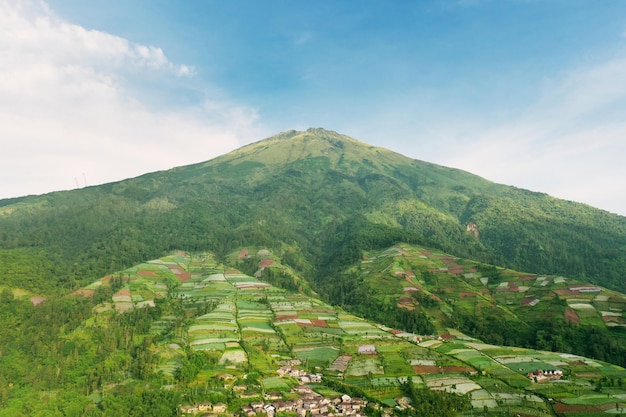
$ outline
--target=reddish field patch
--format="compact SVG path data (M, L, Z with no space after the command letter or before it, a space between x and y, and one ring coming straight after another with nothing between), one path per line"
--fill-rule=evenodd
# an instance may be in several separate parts
M592 373L577 373L576 375L577 377L588 378L600 378L601 376L600 374Z
M448 256L440 256L440 259L447 265L455 264L456 260L456 258Z
M565 318L566 322L574 323L576 324L580 323L580 319L574 310L570 308L567 308L565 312Z
M313 320L312 318L311 322L314 327L328 327L326 320Z
M191 274L189 273L180 273L182 274L177 274L177 278L178 278L180 282L184 282L189 280L190 278L191 280Z
M413 369L416 374L430 374L443 372L441 368L437 366L428 366L422 365L424 366L419 366L415 365L417 366L413 366Z
M131 294L130 290L126 289L121 289L123 290L119 290L116 294L115 292L114 297L119 296L131 296Z
M469 292L462 292L458 295L460 295L460 297L476 297L477 294Z
M566 296L577 295L578 293L579 292L575 292L568 289L559 289L554 291L560 296Z
M272 259L264 259L259 262L259 267L263 268L271 266L274 262L274 260Z
M457 275L464 273L464 267L459 265L455 265L453 266L449 266L448 271L449 273Z
M297 314L283 314L277 313L276 315L276 319L277 321L290 320L296 319L298 318Z
M555 406L555 410L559 413L582 413L601 412L600 408L590 405L582 405L566 404L557 402Z
M517 278L521 281L527 281L536 279L536 276L534 275L530 275L528 276L521 276Z
M156 272L155 271L147 270L140 270L136 273L139 275L144 276L155 276L156 274Z

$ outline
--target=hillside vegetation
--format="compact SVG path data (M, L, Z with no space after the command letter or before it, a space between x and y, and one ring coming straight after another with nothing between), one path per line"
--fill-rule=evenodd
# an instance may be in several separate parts
M626 369L610 363L571 353L497 346L447 327L447 319L462 310L474 308L503 296L495 289L515 280L529 284L525 294L534 293L542 301L530 307L514 304L502 308L515 320L525 316L522 308L541 308L545 301L552 320L558 321L558 314L549 301L550 293L580 283L561 277L528 277L511 270L501 271L502 283L483 283L483 273L493 279L495 271L465 272L456 278L467 281L466 291L475 290L474 296L446 290L461 265L458 258L430 249L405 244L369 253L360 263L366 286L380 285L376 297L387 297L408 313L422 308L432 327L430 332L408 331L361 318L306 294L310 291L298 275L269 249L247 247L226 255L227 265L216 260L214 254L174 252L101 278L68 295L38 299L4 289L0 296L0 416L148 416L203 415L207 412L221 416L249 415L272 406L280 417L332 411L337 415L402 416L508 415L581 417L624 412ZM626 303L624 296L600 288L588 301L589 306L615 311ZM413 275L404 268L411 266L437 267L437 272ZM409 300L396 299L398 287L406 296L406 286L418 289ZM574 306L583 302L566 296L565 303L578 312L589 309ZM431 286L446 293L444 301L428 290ZM397 316L398 326L411 326L403 314ZM462 267L473 270L476 265L469 262ZM269 282L296 289L287 291ZM582 323L593 318L579 315ZM235 268L254 270L251 275Z
M330 275L329 265L346 265L358 259L363 250L388 246L399 241L426 244L459 256L536 273L559 274L582 278L623 292L626 288L626 219L588 206L556 199L543 194L496 184L465 172L422 162L322 129L310 129L305 132L289 131L250 145L210 161L95 187L0 201L0 247L8 264L24 256L32 256L39 265L49 265L26 286L46 292L68 291L110 272L179 248L192 251L210 250L220 257L246 242L261 245L289 254L288 263L310 280Z

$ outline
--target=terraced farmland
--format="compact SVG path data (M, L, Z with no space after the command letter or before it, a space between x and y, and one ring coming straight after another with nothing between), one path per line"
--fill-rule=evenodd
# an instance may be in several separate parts
M410 380L415 387L466 396L476 412L488 411L534 416L549 416L556 410L566 416L583 416L587 413L619 413L626 403L626 370L614 365L571 354L540 351L487 344L451 329L440 329L441 335L420 335L405 332L365 320L337 309L315 298L277 288L228 266L221 265L209 254L190 255L177 253L169 257L145 263L94 283L83 290L110 285L115 278L120 288L100 310L124 312L145 308L158 308L162 315L152 322L150 333L155 339L154 351L158 360L156 368L165 382L175 383L194 352L201 352L208 360L190 384L205 387L215 383L210 381L244 381L248 373L258 374L258 379L239 386L248 397L262 396L263 389L287 393L298 381L298 376L278 375L279 364L291 361L304 370L320 372L324 381L336 381L359 390L364 396L387 406L403 406L403 386ZM623 303L613 295L583 294L579 292L567 300L567 306L583 321L605 316L618 318ZM573 285L564 278L518 277L517 288L526 287L523 297L541 300L533 306L519 305L521 309L542 307L547 296L542 289L569 288ZM415 256L422 261L431 262L436 274L450 274L450 268L460 271L459 260L420 250ZM396 278L425 293L427 285L420 275L406 273L406 268L391 265L404 276ZM489 297L489 292L474 288L456 302L469 306ZM537 382L527 374L531 372L561 370L562 378ZM480 274L465 266L466 280L484 288ZM499 288L506 294L514 285L494 286L497 298ZM385 260L397 253L396 247L381 255ZM316 384L320 392L335 392L327 386ZM280 268L280 262L274 261L271 267ZM405 257L412 253L405 247ZM447 285L443 278L439 285Z

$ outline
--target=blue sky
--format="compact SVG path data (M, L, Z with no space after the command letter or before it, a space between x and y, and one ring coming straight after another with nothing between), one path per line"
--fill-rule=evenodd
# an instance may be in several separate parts
M590 204L619 214L626 215L626 163L626 21L626 2L619 0L549 0L297 1L158 1L0 0L0 140L6 150L1 158L0 198L94 185L208 159L284 130L322 127L423 160L463 169L495 181Z

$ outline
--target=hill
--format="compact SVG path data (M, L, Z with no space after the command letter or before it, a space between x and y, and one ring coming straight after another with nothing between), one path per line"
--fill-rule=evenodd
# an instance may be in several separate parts
M328 277L330 269L359 260L362 250L385 247L403 241L429 245L459 256L540 274L558 274L583 278L614 289L625 291L626 250L626 219L585 205L559 200L543 194L496 184L468 173L412 159L384 149L371 146L335 132L311 128L305 132L287 131L207 162L164 171L101 186L0 201L0 256L8 261L2 265L5 281L28 274L32 280L22 282L29 289L47 292L70 291L105 274L180 248L191 251L209 250L222 257L245 242L272 248L280 253L292 267L312 281ZM27 258L32 271L18 270Z
M292 413L387 416L513 415L540 416L587 416L621 412L626 406L625 368L579 355L488 344L437 322L437 334L411 333L360 318L305 294L278 288L265 280L298 283L299 277L269 249L248 247L226 255L231 264L222 264L210 253L187 253L180 251L107 275L68 295L36 302L3 291L0 311L0 416L43 415L94 416L254 415L262 413L288 416ZM398 280L420 285L420 281L395 264L400 258L441 265L450 256L405 244L368 255L362 262L373 273L377 262L393 261L387 271ZM254 277L235 268L255 267Z

